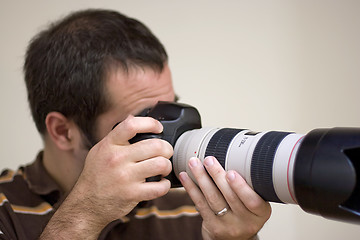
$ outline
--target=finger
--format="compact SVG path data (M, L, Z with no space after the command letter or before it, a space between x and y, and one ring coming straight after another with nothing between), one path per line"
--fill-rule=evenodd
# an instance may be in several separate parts
M130 149L136 157L140 160L147 159L155 157L160 156L170 159L173 154L173 149L172 145L168 142L164 140L155 138L151 139L146 139L135 143L128 147L130 148Z
M256 215L261 217L266 216L270 216L271 210L270 204L262 199L246 182L236 171L231 170L226 173L226 178L229 184L232 189L243 203L247 209Z
M196 207L196 208L200 213L203 219L210 219L215 217L213 210L210 207L205 197L201 191L188 175L186 172L182 172L179 174L179 178L182 184L186 191L187 192L194 203Z
M169 180L164 178L163 177L160 181L156 182L146 182L140 185L138 192L140 201L146 201L158 198L166 194L170 190L171 184Z
M189 161L189 165L190 169L207 201L210 207L213 211L214 212L218 212L224 208L228 206L223 196L219 190L205 170L200 160L196 158L191 158Z
M227 181L226 176L226 172L224 169L216 159L215 157L209 156L204 159L204 167L205 165L207 171L211 177L214 181L216 185L221 192L227 203L233 211L238 212L244 212L244 210L248 211L239 198L236 194L232 189Z
M135 117L131 115L129 115L126 119L117 125L109 134L110 139L111 139L114 144L126 144L128 140L132 138L138 133L160 133L163 131L163 127L161 123L157 120L153 118L149 117Z
M135 163L139 162L153 158L159 157L163 157L169 159L170 159L173 154L173 149L171 145L167 141L160 139L147 139L138 142L134 144L123 146L115 145L111 146L111 149L101 155L104 155L103 159L108 159L108 164L110 164L114 167L120 164L131 163ZM105 157L108 153L109 157L107 158Z
M147 178L155 176L160 175L164 177L170 174L172 167L170 160L166 158L162 157L157 157L155 158L149 159L135 164L135 168L133 173L135 178L139 181L143 181Z

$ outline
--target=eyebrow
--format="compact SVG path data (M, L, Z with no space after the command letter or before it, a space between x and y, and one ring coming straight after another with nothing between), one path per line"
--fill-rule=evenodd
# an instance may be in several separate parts
M151 108L146 108L135 114L135 116L143 115L142 114L150 109ZM177 103L178 102L180 98L179 95L175 93L174 100L173 101Z

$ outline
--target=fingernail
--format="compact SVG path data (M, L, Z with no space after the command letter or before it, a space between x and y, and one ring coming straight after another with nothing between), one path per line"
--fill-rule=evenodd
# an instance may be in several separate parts
M233 181L235 178L235 173L233 171L229 171L226 176L228 180L229 181Z
M163 128L164 128L161 122L159 122L159 133L162 133L163 132Z
M179 175L180 181L183 182L186 180L186 173L184 172L180 172Z
M196 158L192 157L191 159L190 157L189 163L191 167L196 167L198 164L198 160Z
M207 157L206 159L205 157L204 164L208 167L209 167L213 165L214 163L213 157Z

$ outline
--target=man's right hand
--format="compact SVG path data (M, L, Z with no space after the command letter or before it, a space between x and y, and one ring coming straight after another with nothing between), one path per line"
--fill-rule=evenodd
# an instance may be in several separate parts
M61 230L61 234L68 233L71 238L86 239L96 239L101 230L110 222L126 215L141 201L154 199L165 195L170 189L170 181L164 178L157 182L146 182L146 178L157 175L166 176L170 173L172 168L169 159L173 154L173 147L163 139L149 139L140 141L130 145L128 141L138 133L161 133L163 128L160 122L150 117L136 117L130 116L119 124L103 139L90 150L87 156L83 170L73 189L48 224L41 239L47 239L51 236L59 236L59 232L51 232L55 229ZM63 231L70 228L74 231Z

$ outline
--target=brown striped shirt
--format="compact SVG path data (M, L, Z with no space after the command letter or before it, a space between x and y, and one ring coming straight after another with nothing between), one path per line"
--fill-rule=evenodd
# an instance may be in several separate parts
M0 239L12 240L37 239L52 216L61 203L64 196L59 187L47 173L42 163L42 153L40 153L35 162L24 167L20 167L18 171L4 170L0 176ZM104 240L121 239L201 239L201 219L192 202L185 191L181 189L172 189L168 194L163 197L150 201L141 203L127 216L111 223L103 230L98 239Z

